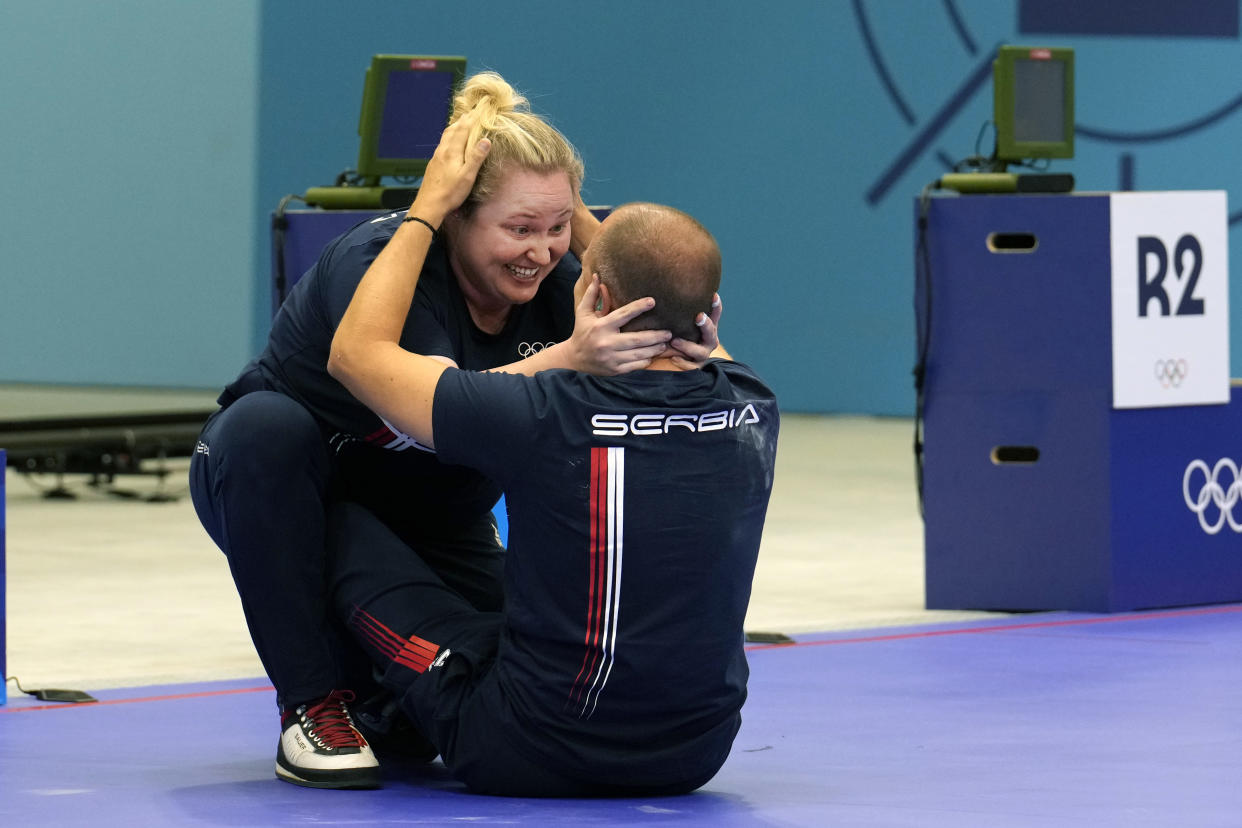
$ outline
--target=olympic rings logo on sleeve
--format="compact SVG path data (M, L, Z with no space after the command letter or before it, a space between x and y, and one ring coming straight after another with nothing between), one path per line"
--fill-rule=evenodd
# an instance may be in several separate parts
M1178 387L1188 374L1188 365L1186 359L1174 359L1164 360L1156 360L1154 367L1155 378L1159 381L1163 388Z
M555 342L528 342L522 341L517 348L518 357L525 359L555 345Z
M1203 530L1210 535L1219 533L1227 521L1233 532L1242 533L1242 524L1234 516L1232 510L1242 496L1242 480L1239 476L1239 466L1230 458L1222 458L1210 469L1204 460L1195 459L1187 466L1183 478L1183 495L1187 507L1196 514ZM1192 499L1191 484L1197 470L1203 474L1204 480L1197 494ZM1207 514L1209 505L1214 505L1219 512L1214 521L1209 521ZM1222 472L1228 470L1227 479L1222 479Z

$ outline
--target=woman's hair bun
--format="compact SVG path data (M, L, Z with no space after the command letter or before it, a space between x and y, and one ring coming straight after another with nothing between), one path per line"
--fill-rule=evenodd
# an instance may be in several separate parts
M455 121L481 103L485 106L481 120L485 129L493 127L496 116L516 111L529 111L529 102L496 72L481 72L470 77L455 97L451 121Z
M559 171L567 175L573 192L577 193L583 177L583 163L571 143L544 118L531 112L528 100L498 73L487 71L470 76L455 96L451 121L455 121L478 108L478 119L467 137L466 146L475 146L482 137L490 140L491 148L481 167L472 192L461 208L467 215L497 191L502 173L505 169L518 168L543 173Z

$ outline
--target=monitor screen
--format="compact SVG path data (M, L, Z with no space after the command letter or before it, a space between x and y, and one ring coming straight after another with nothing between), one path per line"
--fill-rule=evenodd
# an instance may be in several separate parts
M1068 158L1073 156L1074 120L1073 50L1004 46L999 50L993 66L994 96L994 119L997 136L997 161L1014 162L1039 158Z
M1022 59L1014 63L1014 140L1021 143L1038 142L1059 142L1064 136L1064 64L1058 61Z
M357 175L373 185L383 176L417 177L423 174L450 116L453 94L464 78L466 59L462 57L376 55L367 71L359 129L360 141Z

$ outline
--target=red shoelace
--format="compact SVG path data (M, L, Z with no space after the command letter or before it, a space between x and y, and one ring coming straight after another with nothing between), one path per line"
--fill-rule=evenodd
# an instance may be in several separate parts
M311 736L317 739L327 748L364 747L367 742L353 726L345 705L354 699L354 694L349 691L334 691L318 703L308 707L303 715L308 730Z

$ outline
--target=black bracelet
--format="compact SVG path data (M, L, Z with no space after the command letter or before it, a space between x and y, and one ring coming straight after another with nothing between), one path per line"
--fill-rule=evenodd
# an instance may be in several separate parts
M438 232L436 228L431 225L428 221L416 216L406 216L401 223L417 222L423 225L430 230L434 237Z

